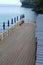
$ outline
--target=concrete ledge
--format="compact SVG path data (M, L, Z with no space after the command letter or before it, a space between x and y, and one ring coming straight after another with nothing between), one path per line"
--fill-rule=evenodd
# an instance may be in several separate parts
M0 36L0 41L4 40L3 39L3 33L1 33Z
M6 38L7 36L8 38L8 30L6 30L6 31L0 34L0 41Z
M6 30L3 34L3 38L4 40L7 36L8 38L8 30Z

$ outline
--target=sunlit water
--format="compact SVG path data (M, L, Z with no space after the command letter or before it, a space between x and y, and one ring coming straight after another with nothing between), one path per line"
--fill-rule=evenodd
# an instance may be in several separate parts
M17 15L20 21L20 15L24 14L25 16L25 21L27 22L31 21L35 21L36 19L36 13L31 10L32 9L27 8L23 8L19 6L11 5L7 5L5 6L1 5L0 8L0 33L3 28L2 25L3 27L3 22L5 22L7 28L7 21L9 20L11 24L11 18L17 17Z

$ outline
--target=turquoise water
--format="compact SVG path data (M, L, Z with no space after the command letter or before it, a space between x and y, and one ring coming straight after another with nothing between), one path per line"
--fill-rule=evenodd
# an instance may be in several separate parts
M35 21L36 20L36 16L35 11L34 13L31 9L25 8L23 8L19 6L11 5L0 5L0 33L3 29L2 25L3 27L3 22L5 22L6 26L6 30L7 28L7 22L9 19L10 23L10 27L11 25L11 19L18 16L18 17L20 21L20 15L24 14L25 16L25 21L27 22L31 21ZM17 20L16 22L18 22ZM15 24L15 23L14 22L14 24Z
M8 19L9 20L11 24L11 19L18 16L20 20L20 15L18 14L0 14L0 24L2 24L4 22L7 24Z
M3 30L3 22L5 22L5 26L7 30L8 26L7 27L8 23L7 25L9 19L10 25L11 28L11 19L14 19L15 16L17 18L18 15L20 21L20 15L14 14L1 14L0 17L0 31ZM15 25L14 21L13 22ZM17 24L17 21L16 22Z

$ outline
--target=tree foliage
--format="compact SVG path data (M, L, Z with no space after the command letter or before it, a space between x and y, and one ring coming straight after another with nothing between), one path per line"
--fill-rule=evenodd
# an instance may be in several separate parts
M43 0L39 0L35 3L33 3L34 5L33 10L38 14L42 14L43 12Z
M39 14L42 13L43 13L43 0L21 0L23 8L24 7L32 7L35 12Z

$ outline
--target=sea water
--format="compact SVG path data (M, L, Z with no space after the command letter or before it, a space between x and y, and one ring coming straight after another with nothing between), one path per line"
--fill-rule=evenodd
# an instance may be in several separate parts
M8 19L10 22L10 27L11 25L11 20L12 18L15 19L13 18L18 16L18 20L19 19L17 22L16 20L16 24L18 21L19 23L20 17L23 13L25 16L25 21L27 22L31 21L35 21L36 20L36 16L35 12L33 12L31 8L23 8L19 6L13 5L0 5L0 32L3 32L3 23L4 21L6 25L5 25L7 30L8 27L7 26ZM15 23L14 22L14 24L15 24Z

